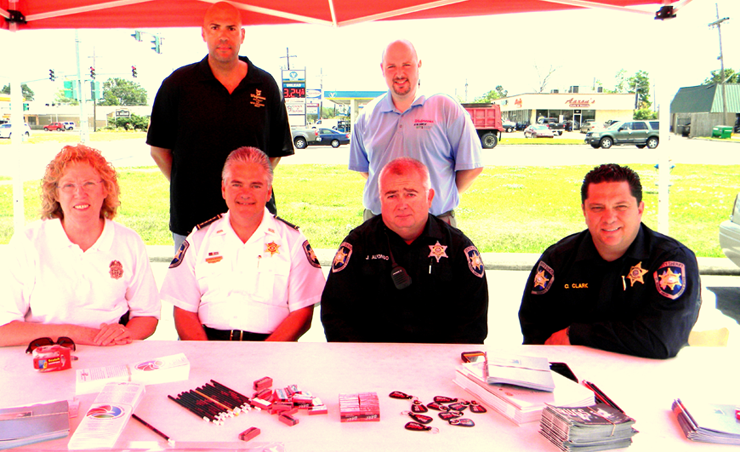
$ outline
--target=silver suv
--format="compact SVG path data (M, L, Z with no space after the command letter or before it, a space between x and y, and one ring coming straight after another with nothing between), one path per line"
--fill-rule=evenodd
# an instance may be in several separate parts
M598 131L588 132L585 138L585 143L589 144L594 148L608 149L613 145L634 145L641 149L647 147L650 149L656 149L659 143L659 122L656 120L633 120L631 121L616 121L605 129Z

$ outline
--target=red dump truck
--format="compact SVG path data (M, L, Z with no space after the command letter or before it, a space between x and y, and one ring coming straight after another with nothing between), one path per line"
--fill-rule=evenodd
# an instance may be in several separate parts
M494 148L498 143L504 129L502 122L500 106L488 103L467 103L462 105L470 116L479 136L483 149L489 149Z

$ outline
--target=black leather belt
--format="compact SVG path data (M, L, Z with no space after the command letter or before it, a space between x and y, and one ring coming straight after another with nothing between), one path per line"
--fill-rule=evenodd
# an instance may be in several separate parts
M226 341L264 341L270 334L256 333L239 330L221 330L208 327L204 325L203 327L209 340Z

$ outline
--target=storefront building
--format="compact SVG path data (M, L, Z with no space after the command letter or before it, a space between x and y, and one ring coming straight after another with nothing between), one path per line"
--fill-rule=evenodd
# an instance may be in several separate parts
M633 118L636 97L634 93L619 94L607 93L563 93L553 92L551 93L526 93L495 100L501 107L503 118L522 123L536 123L539 118L557 118L559 122L566 121L572 121L577 125L589 119L602 123L608 120L629 120Z

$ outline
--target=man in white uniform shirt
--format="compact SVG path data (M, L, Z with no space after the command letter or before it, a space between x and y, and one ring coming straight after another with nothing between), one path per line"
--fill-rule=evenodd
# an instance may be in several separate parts
M184 242L171 264L161 289L162 299L174 303L175 325L181 340L252 340L295 341L310 328L314 304L319 302L325 281L318 260L304 235L294 226L270 214L264 204L270 199L272 186L272 170L267 156L257 148L243 147L232 152L226 160L222 176L222 193L229 210L224 214L197 226Z

